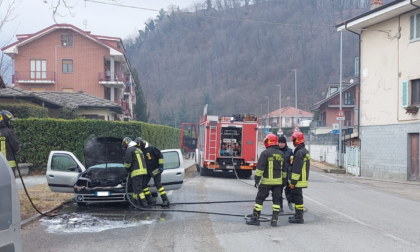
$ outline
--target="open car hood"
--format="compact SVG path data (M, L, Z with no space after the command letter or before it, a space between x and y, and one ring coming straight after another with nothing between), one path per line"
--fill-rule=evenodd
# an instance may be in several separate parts
M110 137L100 137L91 140L84 146L83 153L84 151L85 167L88 168L97 165L113 163L119 163L123 164L124 162L125 151L122 146L122 139Z

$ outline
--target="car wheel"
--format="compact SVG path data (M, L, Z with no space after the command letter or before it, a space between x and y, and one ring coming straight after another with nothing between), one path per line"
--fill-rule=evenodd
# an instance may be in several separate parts
M206 176L207 174L207 170L209 169L202 167L200 167L200 175L202 176Z

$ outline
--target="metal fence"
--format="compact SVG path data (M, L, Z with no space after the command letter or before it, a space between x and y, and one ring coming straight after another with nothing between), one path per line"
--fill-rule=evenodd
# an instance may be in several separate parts
M339 142L339 138L338 134L335 134L329 133L327 134L308 135L305 135L305 139L308 139L308 144L317 145L337 145L338 147Z

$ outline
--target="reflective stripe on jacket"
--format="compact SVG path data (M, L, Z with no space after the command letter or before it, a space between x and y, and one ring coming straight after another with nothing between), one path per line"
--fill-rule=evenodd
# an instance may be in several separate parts
M308 150L306 149L304 144L300 144L295 150L294 153L294 157L292 167L292 171L290 183L295 185L295 187L304 188L308 187L308 182L310 167L310 155Z
M145 166L144 156L142 152L135 146L131 146L133 147L128 147L126 152L124 164L129 173L130 171L131 173L131 177L133 177L141 175L146 175L147 173L146 164Z
M269 146L266 150L262 152L260 157L258 163L255 175L255 180L261 180L261 185L283 185L283 173L286 172L283 167L284 160L283 155L284 155L277 146Z

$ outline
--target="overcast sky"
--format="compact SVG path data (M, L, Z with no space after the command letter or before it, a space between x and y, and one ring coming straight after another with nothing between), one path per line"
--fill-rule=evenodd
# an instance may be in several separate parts
M76 15L72 18L66 9L61 9L60 13L67 16L55 18L58 23L67 23L72 24L84 30L83 20L87 20L87 30L93 34L118 37L124 39L131 35L144 28L144 23L147 19L156 17L159 12L113 6L83 1L85 0L67 0L71 3L77 3L73 11ZM15 33L20 34L34 33L53 24L51 5L51 0L22 0L14 14L18 15L15 20L6 24L0 34L0 45L4 45L4 41ZM120 4L146 8L157 9L163 8L166 10L168 6L173 5L179 6L182 9L190 6L198 0L121 0ZM7 5L7 1L3 1L0 12L3 13ZM111 2L108 0L95 0L102 2Z

